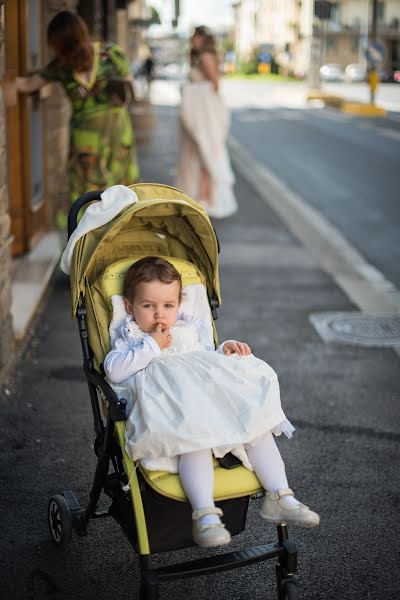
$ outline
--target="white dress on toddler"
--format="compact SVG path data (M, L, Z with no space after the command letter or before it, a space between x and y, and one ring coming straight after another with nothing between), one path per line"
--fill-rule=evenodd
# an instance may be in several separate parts
M287 419L281 407L279 386L277 374L268 364L254 356L224 355L222 351L223 343L216 352L204 343L204 331L198 318L181 314L171 332L172 342L170 347L158 352L146 366L119 384L113 386L119 397L125 397L128 402L128 417L126 425L126 450L133 460L140 460L146 469L178 472L178 455L212 447L215 457L221 457L231 451L242 460L245 467L252 469L242 444L253 443L271 429L276 436L283 432L289 438L295 429ZM158 345L143 332L129 316L119 332L124 345L143 350L143 340L150 341L153 348ZM110 373L108 366L107 357L105 363L106 373Z

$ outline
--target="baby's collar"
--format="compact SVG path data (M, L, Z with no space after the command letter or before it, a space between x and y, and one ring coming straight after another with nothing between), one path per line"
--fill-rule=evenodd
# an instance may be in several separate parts
M126 329L129 335L133 339L142 339L147 334L141 330L131 315L126 317L125 324ZM182 318L182 313L179 313L176 325L178 327Z
M129 336L134 339L141 339L143 338L145 334L140 328L134 320L132 316L128 316L126 319L126 323L125 323Z

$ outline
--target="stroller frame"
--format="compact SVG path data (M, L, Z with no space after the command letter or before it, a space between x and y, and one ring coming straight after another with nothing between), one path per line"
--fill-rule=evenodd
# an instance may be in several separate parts
M82 507L72 491L65 491L50 498L48 506L48 516L51 538L60 548L65 549L70 540L73 528L81 536L87 536L89 520L114 516L132 545L137 552L137 512L144 514L141 496L147 485L141 473L135 470L129 482L133 486L137 487L138 502L133 501L132 506L122 486L128 484L128 478L124 470L122 450L115 437L116 431L126 419L125 411L126 401L118 397L101 372L96 369L93 362L93 352L89 344L87 323L86 308L82 301L76 312L83 357L83 368L87 381L94 419L95 440L94 449L98 459L91 491L86 509ZM298 600L297 551L295 543L289 539L287 525L283 522L277 526L277 542L233 552L225 553L153 569L152 553L139 547L140 569L140 600L156 600L159 596L159 584L173 580L204 575L245 566L276 558L277 600ZM101 190L88 193L77 199L70 209L68 220L68 238L77 227L78 214L83 206L100 198ZM98 511L97 507L102 491L113 500L108 511ZM108 414L104 424L99 404L105 400L108 404ZM246 516L249 496L240 499L245 501L244 520ZM214 319L216 318L215 302L210 302ZM189 503L178 502L187 509ZM109 474L110 462L114 472ZM224 502L240 500L235 498ZM155 552L168 550L164 548Z

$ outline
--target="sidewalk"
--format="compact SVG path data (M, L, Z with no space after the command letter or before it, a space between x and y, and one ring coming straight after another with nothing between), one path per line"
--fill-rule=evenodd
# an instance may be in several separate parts
M293 440L278 440L287 468L289 483L301 501L312 506L321 516L321 527L310 531L291 528L290 533L298 547L302 600L398 599L399 506L400 394L398 357L392 350L324 344L308 320L311 312L358 310L319 265L317 259L298 242L251 185L238 176L236 190L241 210L230 219L214 222L221 246L220 264L222 301L217 324L220 338L236 337L248 341L256 355L270 363L280 376L283 407L297 430ZM87 500L95 464L92 446L94 440L90 403L81 367L82 359L76 323L70 321L69 293L64 275L57 273L53 278L53 286L36 320L36 330L14 376L14 381L0 402L0 429L3 451L0 459L2 532L0 543L1 566L0 597L10 600L108 600L112 598L137 599L137 561L117 524L109 519L91 523L87 539L74 536L65 554L58 554L49 541L46 519L48 497L65 489L72 489L84 505ZM161 598L247 600L275 597L275 568L272 560L268 565L164 585ZM176 108L155 108L154 139L139 154L144 180L173 184L176 149ZM251 501L246 531L234 540L232 547L238 549L276 539L274 528L263 525L258 516L259 501ZM179 552L180 559L191 559L200 554L194 549ZM169 562L173 557L158 557L159 564Z

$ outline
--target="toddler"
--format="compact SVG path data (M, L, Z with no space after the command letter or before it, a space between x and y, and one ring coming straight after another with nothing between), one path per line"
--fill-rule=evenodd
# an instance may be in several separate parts
M108 380L113 384L123 385L133 399L127 423L127 449L133 460L152 460L155 465L166 457L177 457L180 480L193 510L193 539L201 547L211 547L229 543L231 538L220 518L223 512L215 506L213 496L213 454L219 457L232 450L243 459L243 463L254 470L266 493L261 509L261 517L272 524L282 521L304 527L313 527L319 524L319 516L297 500L289 487L282 458L272 434L292 436L294 428L286 418L281 406L277 375L268 364L253 356L247 343L232 340L226 341L215 351L214 342L205 324L195 316L181 312L182 284L180 275L170 262L158 257L146 257L133 264L127 272L124 287L124 303L128 316L105 359L104 367Z

